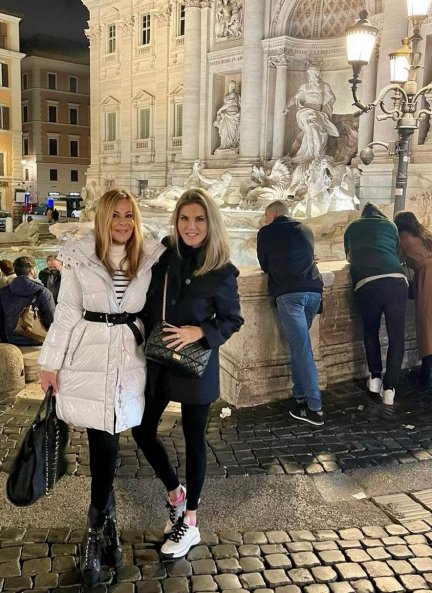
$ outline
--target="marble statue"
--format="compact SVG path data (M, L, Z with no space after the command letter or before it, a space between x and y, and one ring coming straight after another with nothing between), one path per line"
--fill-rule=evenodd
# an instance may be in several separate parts
M291 173L289 167L279 159L275 163L271 169L264 169L264 167L253 166L251 173L251 183L245 188L243 200L240 203L240 207L251 209L262 208L267 204L276 200L288 200L289 196L288 191L291 185Z
M240 137L240 124L241 102L241 97L235 81L228 82L228 93L225 95L223 105L217 110L216 119L213 125L218 128L220 139L220 146L216 149L215 153L222 152L238 152Z
M97 203L100 197L100 188L95 180L87 182L86 186L81 189L81 199L84 204L84 208L80 214L80 221L83 222L94 221L96 208Z
M216 11L215 26L215 36L220 39L234 37L239 37L242 35L243 23L243 6L241 0L218 0Z
M319 69L315 66L310 66L307 71L308 81L300 86L295 95L288 101L284 110L285 115L294 105L297 109L296 120L301 131L294 142L292 152L295 153L293 161L297 163L309 163L315 159L325 156L328 136L338 137L339 133L331 118L335 101L335 96L329 85L321 80Z
M225 203L225 198L228 194L232 179L232 175L227 170L218 178L207 177L203 173L203 166L200 160L196 160L189 175L186 179L183 186L173 185L166 188L154 199L139 201L145 207L164 209L170 211L174 210L176 202L186 189L200 188L205 189L208 193L215 201L218 206L223 206Z

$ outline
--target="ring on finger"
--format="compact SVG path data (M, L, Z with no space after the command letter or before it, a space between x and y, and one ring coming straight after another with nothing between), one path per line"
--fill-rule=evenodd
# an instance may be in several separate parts
M180 337L179 333L177 333L176 336L177 339L181 338Z

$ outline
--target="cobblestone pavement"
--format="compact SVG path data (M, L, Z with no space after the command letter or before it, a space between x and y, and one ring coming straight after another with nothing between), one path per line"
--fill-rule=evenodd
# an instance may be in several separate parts
M432 393L419 391L405 382L399 391L394 407L384 407L380 399L367 395L363 381L338 385L324 393L325 426L317 427L294 420L289 414L290 400L251 408L233 410L230 417L223 419L219 417L223 402L216 403L212 409L207 433L208 449L208 476L231 476L236 475L318 473L419 462L432 459ZM24 399L0 404L0 458L2 471L8 471L14 451L36 412L39 402ZM117 475L127 477L145 477L154 475L135 443L129 430L121 435ZM184 442L178 414L164 414L160 428L161 436L167 447L173 464L181 473L184 466ZM74 428L71 432L68 454L68 473L72 475L89 475L89 457L85 430Z
M417 492L378 496L372 501L389 516L389 525L336 530L296 531L202 532L202 543L190 551L186 558L170 563L164 562L159 553L163 535L160 531L123 530L124 566L115 573L105 570L103 583L93 590L97 593L253 593L389 593L408 592L423 593L432 589L432 489ZM233 410L230 417L221 420L219 415L223 402L213 406L208 429L209 474L224 481L231 476L263 474L280 475L303 473L313 475L320 473L348 472L353 469L423 462L432 459L432 400L428 394L419 392L404 383L394 408L389 409L367 395L361 382L337 385L324 394L325 424L322 428L304 425L290 418L288 401L242 410ZM79 593L82 589L78 567L82 531L62 526L47 529L23 527L2 527L0 531L0 591L41 593L51 591ZM41 402L11 399L0 403L0 469L7 472L15 450ZM136 447L129 432L121 436L117 474L126 478L151 478L153 473ZM178 414L170 413L162 419L161 434L181 475L184 462L184 447ZM68 452L68 473L74 476L88 476L88 450L84 431L75 428L71 430Z

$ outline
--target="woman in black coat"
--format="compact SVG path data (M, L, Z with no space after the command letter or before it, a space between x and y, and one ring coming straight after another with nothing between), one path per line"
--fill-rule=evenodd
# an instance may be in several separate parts
M147 336L153 327L161 322L165 277L167 273L167 289L165 319L170 326L165 327L167 344L178 350L198 340L211 351L209 362L201 378L187 376L168 367L149 361L148 366L145 409L141 426L133 428L133 435L151 465L168 490L167 505L171 514L164 529L168 537L161 550L166 557L177 558L184 556L192 546L199 543L200 537L196 515L206 470L206 423L211 403L219 397L219 348L243 323L237 290L238 271L229 260L229 243L220 212L214 200L201 189L187 190L178 200L172 219L172 235L162 241L168 248L154 268L144 313ZM186 447L186 479L187 491L179 481L163 445L157 438L157 430L160 417L170 401L181 402L182 424Z

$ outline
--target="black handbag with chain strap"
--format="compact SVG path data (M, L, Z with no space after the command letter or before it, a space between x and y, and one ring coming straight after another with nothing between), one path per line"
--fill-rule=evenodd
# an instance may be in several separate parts
M171 348L163 340L167 335L162 328L170 326L165 322L166 300L168 273L166 273L164 287L162 315L162 323L156 325L152 330L146 342L145 352L147 359L169 367L183 374L194 377L200 378L204 372L210 357L211 349L207 349L202 346L199 341L187 345L183 347L178 351Z
M27 506L32 504L44 495L49 495L58 479L66 473L66 449L68 438L68 425L56 417L56 401L50 386L33 422L25 436L14 460L7 481L6 489L8 498L15 506Z

